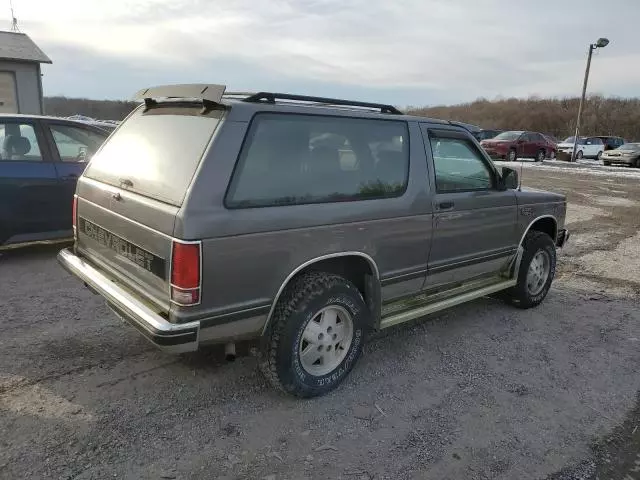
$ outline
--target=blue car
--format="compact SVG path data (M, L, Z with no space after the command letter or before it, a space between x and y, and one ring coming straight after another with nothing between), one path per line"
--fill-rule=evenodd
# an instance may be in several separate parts
M79 122L51 117L8 114L0 114L0 250L40 242L72 238L72 208L76 182L91 157L110 133L100 128Z

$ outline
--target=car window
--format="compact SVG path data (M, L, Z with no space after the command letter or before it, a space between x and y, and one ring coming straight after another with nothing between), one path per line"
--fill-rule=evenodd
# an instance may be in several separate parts
M0 122L0 160L9 161L42 161L42 157L36 133L33 125L24 123L20 123Z
M509 131L505 132L502 132L497 135L494 138L494 140L499 141L513 141L517 140L521 137L522 133L523 132L517 131Z
M448 192L492 189L493 184L493 175L478 151L466 140L454 138L431 137L431 146L435 166L436 188L439 193Z
M98 134L93 131L72 126L52 124L49 127L61 160L64 162L85 162L89 160L98 149L101 144L106 138L107 134Z
M118 187L122 184L123 179L130 180L133 185L128 188L135 193L177 206L181 206L191 182L215 131L224 115L224 110L203 111L202 106L188 102L184 103L167 102L159 104L151 109L139 108L134 111L105 142L97 154L93 156L84 173L86 177Z
M242 208L361 200L400 196L406 190L409 164L407 127L406 122L319 116L276 114L259 114L254 119L249 130L230 185L225 204L231 208Z

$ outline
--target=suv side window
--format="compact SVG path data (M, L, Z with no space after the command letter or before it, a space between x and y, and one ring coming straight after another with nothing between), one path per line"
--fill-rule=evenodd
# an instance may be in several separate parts
M33 125L24 123L6 122L8 123L0 123L0 160L11 161L42 161L42 157L39 146L35 130Z
M487 190L493 188L493 174L478 151L471 145L469 141L461 138L450 138L434 136L430 136L430 140L435 167L436 189L438 193L481 190Z
M401 196L407 188L409 165L409 142L406 122L399 121L304 115L262 113L255 116L249 129L228 190L225 203L228 208L244 208L362 200Z

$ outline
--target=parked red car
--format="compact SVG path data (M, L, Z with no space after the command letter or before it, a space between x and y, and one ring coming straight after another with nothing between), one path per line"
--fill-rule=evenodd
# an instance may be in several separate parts
M555 144L543 135L537 132L517 131L507 131L499 134L495 137L491 139L482 141L481 145L492 158L503 159L507 161L514 161L518 158L533 158L539 162L543 161L546 157L555 158L556 148Z

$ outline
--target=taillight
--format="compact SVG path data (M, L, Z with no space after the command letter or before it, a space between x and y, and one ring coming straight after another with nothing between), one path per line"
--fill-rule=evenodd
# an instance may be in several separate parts
M74 239L78 238L77 237L77 195L74 194L72 208L72 224Z
M194 305L200 303L201 271L201 246L200 242L195 242L185 243L174 240L172 245L171 274L171 298L174 303L185 306Z

